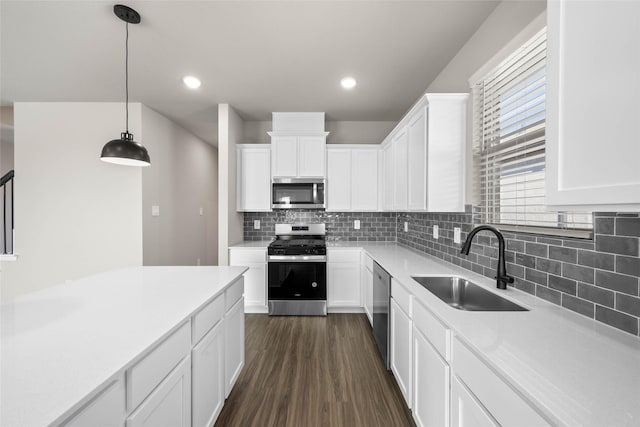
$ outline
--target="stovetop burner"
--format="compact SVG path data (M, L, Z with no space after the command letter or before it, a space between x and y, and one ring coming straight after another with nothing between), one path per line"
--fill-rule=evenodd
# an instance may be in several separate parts
M276 224L276 239L268 246L268 255L326 255L325 228L325 224Z

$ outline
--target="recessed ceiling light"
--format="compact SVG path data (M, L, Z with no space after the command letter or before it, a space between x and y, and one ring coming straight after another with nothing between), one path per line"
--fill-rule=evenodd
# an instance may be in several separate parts
M188 88L192 89L196 89L200 87L201 85L201 81L197 78L193 76L186 76L182 78L183 82Z
M342 79L340 83L344 89L351 89L355 87L357 82L356 81L353 77L346 77Z

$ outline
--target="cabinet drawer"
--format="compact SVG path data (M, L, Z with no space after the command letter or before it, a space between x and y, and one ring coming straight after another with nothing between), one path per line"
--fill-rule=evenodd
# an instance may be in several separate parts
M237 281L232 284L225 292L225 311L227 311L232 307L233 307L236 302L242 298L244 291L244 281L242 276Z
M396 280L392 278L391 289L391 296L405 313L412 317L412 309L411 305L412 296L410 292L402 285Z
M249 263L266 263L266 249L261 249L257 250L251 249L252 250L244 249L230 249L230 260L229 264L234 266L238 266L245 265Z
M367 254L363 251L362 253L361 260L362 265L366 267L368 270L373 271L373 259Z
M468 387L473 394L498 422L504 426L535 427L552 425L521 396L519 392L515 390L503 380L490 368L482 361L464 344L456 337L453 341L453 368L455 373Z
M190 322L186 322L175 332L156 347L140 361L127 371L127 407L128 411L135 409L183 358L188 354L191 347L191 326Z
M329 248L327 251L327 262L344 263L351 263L360 264L360 257L361 249L337 249Z
M224 295L220 295L210 302L193 317L192 334L192 341L194 344L199 342L205 335L218 321L222 319L225 310Z
M413 306L413 321L416 328L423 334L446 361L450 361L451 357L451 330L438 319L427 309L420 303L417 302Z

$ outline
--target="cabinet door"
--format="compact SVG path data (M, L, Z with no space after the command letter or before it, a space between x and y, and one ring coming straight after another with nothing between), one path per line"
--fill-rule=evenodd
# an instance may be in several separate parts
M302 136L298 138L298 176L303 177L325 177L326 173L326 166L325 162L326 154L326 136Z
M382 148L382 178L383 176L382 183L383 194L382 201L382 209L385 211L394 211L395 179L395 171L394 152L392 143L387 145Z
M298 172L297 166L298 164L298 144L297 137L293 136L272 136L271 151L271 171L272 177L296 177Z
M407 204L409 210L426 210L427 206L427 163L427 133L426 106L420 106L409 119L407 128L408 138L408 186L407 195L408 199Z
M242 297L234 306L227 311L224 321L225 329L225 397L229 397L228 396L244 366L245 356L244 352L245 348L244 317L244 300Z
M267 293L266 270L266 263L246 263L245 265L250 268L244 275L245 279L244 300L245 312L266 312L267 306Z
M407 167L408 163L408 144L407 129L402 129L393 139L392 143L394 151L394 172L395 176L394 195L394 210L407 210L407 197L408 175Z
M327 193L326 191L327 202L326 211L346 211L351 210L352 183L351 178L352 171L351 168L351 150L347 149L327 149Z
M335 263L329 262L327 266L328 271L327 294L327 305L329 308L340 307L347 307L352 308L361 307L360 280L360 268L359 264L343 263Z
M500 425L473 395L460 380L458 377L454 376L451 390L452 398L452 420L451 427L499 427Z
M66 427L83 427L90 426L113 427L122 427L124 424L125 412L125 386L124 377L120 377L110 385L80 411L71 418L62 423Z
M640 2L634 1L599 2L558 0L548 2L547 13L546 142L546 204L557 206L582 206L584 210L640 211L640 127L638 123L640 116L640 50L637 45L640 38Z
M414 327L413 332L413 349L414 353L413 376L413 414L416 424L420 427L430 427L449 426L450 402L450 367L442 358L420 331Z
M225 398L224 353L224 324L220 323L212 329L192 351L192 395L193 427L207 427L213 425L222 408Z
M186 427L191 426L191 357L187 356L164 380L150 395L127 420L126 427Z
M395 377L401 391L409 408L413 407L411 395L412 389L411 385L412 375L412 327L411 320L408 316L398 305L393 298L391 298L390 311L390 326L391 330L390 351L390 359L391 369Z
M237 186L239 190L237 199L238 211L271 211L271 179L270 160L271 150L269 146L264 148L240 148L238 151L238 181Z
M378 207L378 150L370 149L353 149L351 152L351 171L352 175L351 184L351 208L355 211L375 211Z

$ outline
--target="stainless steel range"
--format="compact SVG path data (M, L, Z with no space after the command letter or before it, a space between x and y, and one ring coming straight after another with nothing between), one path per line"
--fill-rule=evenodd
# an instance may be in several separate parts
M325 237L326 233L325 224L275 224L276 238L268 247L268 299L269 315L319 315L323 316L327 315L326 302L326 246Z

